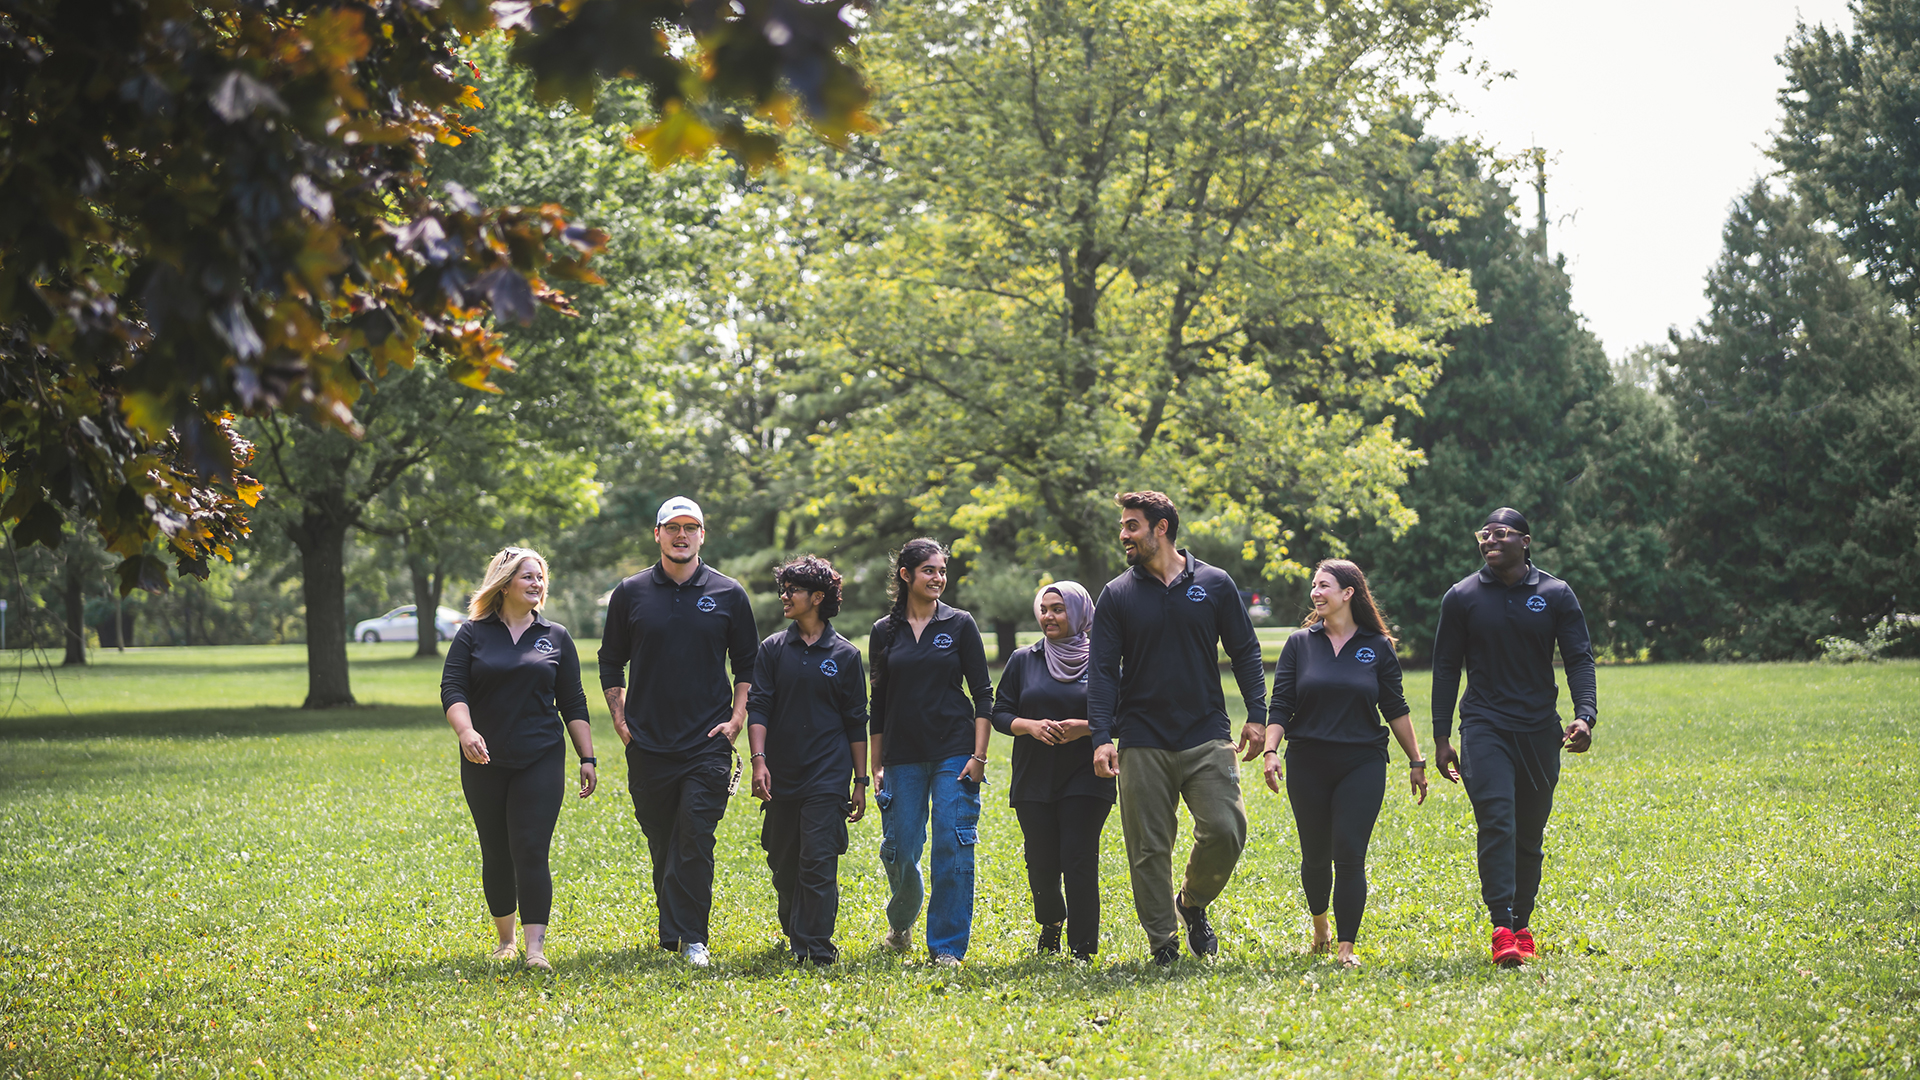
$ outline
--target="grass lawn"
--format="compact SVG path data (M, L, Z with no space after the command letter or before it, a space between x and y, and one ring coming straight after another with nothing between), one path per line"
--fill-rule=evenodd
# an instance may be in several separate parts
M412 660L407 645L352 646L360 709L302 713L305 675L298 648L211 648L100 654L98 667L57 680L0 665L0 814L0 1078L118 1076L630 1077L1031 1076L1779 1077L1914 1076L1920 1049L1920 765L1907 735L1920 725L1920 664L1602 668L1598 745L1564 770L1539 916L1545 956L1521 972L1488 968L1465 795L1444 786L1424 808L1393 791L1374 838L1362 971L1345 973L1308 954L1290 813L1244 766L1253 835L1238 876L1214 908L1221 958L1151 969L1131 909L1117 814L1105 832L1103 953L1092 969L1036 957L1017 828L999 783L987 790L973 950L958 973L884 954L878 817L857 825L842 869L841 966L797 973L777 959L774 899L757 843L757 816L744 791L722 825L713 969L694 973L656 948L647 865L609 721L595 717L605 782L593 800L570 802L557 831L551 977L493 968L471 825L458 788L455 743L437 714L437 664ZM1418 674L1409 688L1421 717L1427 688Z

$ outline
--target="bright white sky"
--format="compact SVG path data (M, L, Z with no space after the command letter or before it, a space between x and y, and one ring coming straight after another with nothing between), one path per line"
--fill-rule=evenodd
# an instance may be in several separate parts
M1537 143L1548 150L1549 248L1567 256L1574 302L1613 359L1646 342L1663 340L1670 325L1687 332L1705 312L1704 276L1720 253L1720 233L1732 201L1771 168L1763 153L1780 119L1776 96L1785 79L1776 59L1799 20L1852 31L1845 0L1616 0L1601 4L1568 0L1492 0L1490 15L1470 30L1475 57L1512 76L1485 88L1456 76L1443 86L1457 96L1463 114L1435 119L1435 135L1478 135L1509 155ZM1530 227L1536 213L1532 187L1521 187L1519 204Z

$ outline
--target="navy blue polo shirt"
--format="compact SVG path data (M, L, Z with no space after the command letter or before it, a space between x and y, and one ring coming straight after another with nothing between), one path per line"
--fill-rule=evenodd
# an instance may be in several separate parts
M1391 643L1385 635L1358 627L1337 654L1322 623L1295 631L1282 646L1274 677L1268 722L1283 725L1289 742L1306 741L1379 746L1384 752L1390 732L1383 722L1409 715L1409 707L1403 693L1401 670Z
M759 646L748 701L748 723L766 728L764 747L774 800L802 799L823 794L847 795L855 767L849 746L867 742L867 680L859 650L828 623L815 643L807 644L796 623L764 639Z
M975 752L975 718L992 716L992 689L981 635L970 613L937 601L934 615L916 641L909 625L894 634L886 616L872 624L868 654L872 666L871 733L884 736L884 764L938 761Z
M1462 726L1481 722L1505 732L1530 732L1560 725L1552 653L1557 644L1565 669L1574 716L1598 720L1595 668L1585 616L1572 589L1563 581L1529 563L1526 575L1513 586L1505 586L1487 567L1457 583L1444 595L1434 641L1432 711L1436 739L1450 739L1460 676L1464 667L1469 685L1458 709Z
M1062 745L1047 744L1027 735L1016 736L1011 757L1010 804L1049 803L1068 797L1095 797L1111 802L1116 799L1116 780L1099 777L1093 770L1093 746L1090 738L1076 739ZM1088 679L1085 674L1073 682L1062 682L1052 677L1043 652L1044 642L1015 651L1002 673L996 693L992 720L996 729L1011 736L1014 719L1063 720L1086 720Z
M450 643L443 668L441 695L443 709L460 702L467 704L474 729L486 742L491 765L521 769L540 759L564 738L564 722L590 721L576 646L565 627L536 615L517 642L497 613L461 624Z
M645 753L687 758L703 753L726 754L731 746L725 738L707 733L731 718L735 684L749 683L759 640L747 593L737 582L702 562L684 584L674 582L658 564L622 581L611 593L598 661L603 689L625 685L629 667L632 681L625 698L625 716L634 746Z
M1092 631L1088 718L1094 748L1118 739L1122 746L1182 750L1231 737L1218 666L1218 648L1224 646L1246 706L1248 723L1266 723L1266 688L1259 641L1232 577L1181 550L1187 566L1169 585L1141 566L1131 567L1106 585L1097 603Z

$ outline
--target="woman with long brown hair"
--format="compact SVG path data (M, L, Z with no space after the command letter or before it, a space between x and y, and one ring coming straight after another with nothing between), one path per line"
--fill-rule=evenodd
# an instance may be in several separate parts
M1274 678L1264 763L1269 789L1278 792L1284 781L1301 841L1301 879L1314 925L1312 951L1324 953L1335 940L1326 917L1331 899L1338 961L1343 967L1359 967L1353 953L1367 892L1365 856L1385 792L1389 729L1410 761L1410 791L1423 804L1429 787L1403 690L1394 639L1379 612L1361 568L1347 560L1329 559L1317 564L1310 592L1313 610L1282 647ZM1278 744L1288 741L1283 768Z
M509 546L494 557L469 605L470 620L460 627L449 646L441 687L443 707L460 744L462 787L476 826L482 854L482 885L499 939L491 958L502 963L517 958L513 927L518 908L528 967L551 970L543 951L553 892L549 858L552 837L565 796L565 741L569 735L580 757L578 796L587 798L598 784L589 718L576 647L565 627L539 614L548 589L547 563L536 551Z
M883 835L879 856L890 883L885 946L902 953L911 946L910 932L925 902L927 951L936 964L958 966L969 947L974 904L975 856L987 753L991 732L992 692L982 638L972 615L940 600L947 583L947 551L938 541L922 537L905 543L893 562L892 612L873 623L868 650L871 680L869 753ZM918 864L931 839L931 890L927 887Z

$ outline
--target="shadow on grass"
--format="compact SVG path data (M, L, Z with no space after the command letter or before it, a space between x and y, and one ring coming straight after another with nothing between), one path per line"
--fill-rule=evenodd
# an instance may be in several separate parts
M160 712L90 712L67 716L45 715L0 719L0 742L94 740L110 737L137 738L210 738L291 735L349 730L394 730L444 724L442 713L436 706L367 705L321 710L267 706L198 709Z
M649 945L617 950L555 951L552 974L530 969L517 961L500 965L487 959L479 936L471 953L420 961L367 960L381 982L444 983L458 979L480 984L526 978L540 983L558 982L619 983L643 977L651 983L690 984L712 980L778 987L815 982L866 984L881 977L935 997L969 998L989 989L1020 996L1037 993L1050 997L1070 995L1096 1000L1139 987L1221 979L1237 981L1276 973L1269 965L1231 961L1204 963L1186 957L1169 968L1158 968L1143 956L1083 966L1054 956L995 962L970 962L958 969L943 969L921 959L907 960L877 947L869 951L843 950L840 961L829 966L795 965L782 948L772 947L741 957L717 958L710 969L692 969L675 953Z

